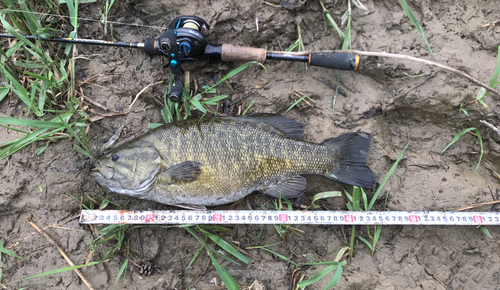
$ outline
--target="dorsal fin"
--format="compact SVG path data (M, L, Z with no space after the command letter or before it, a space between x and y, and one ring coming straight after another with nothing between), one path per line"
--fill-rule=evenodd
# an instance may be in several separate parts
M254 120L257 122L263 122L268 124L276 128L282 132L288 137L296 139L303 137L305 124L301 123L289 118L282 115L269 114L265 113L258 113L250 115L241 117L250 120Z

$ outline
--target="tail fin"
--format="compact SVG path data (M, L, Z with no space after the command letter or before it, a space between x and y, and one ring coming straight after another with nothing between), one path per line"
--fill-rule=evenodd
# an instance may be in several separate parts
M336 163L333 170L326 176L331 179L345 184L369 188L373 188L376 182L375 176L368 166L365 160L369 151L370 143L370 133L358 132L360 133L352 133L343 135L325 142L322 144L329 148L336 157Z

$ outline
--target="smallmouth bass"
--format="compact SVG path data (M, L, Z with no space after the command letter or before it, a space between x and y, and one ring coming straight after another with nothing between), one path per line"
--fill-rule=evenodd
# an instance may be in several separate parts
M263 114L255 114L250 116L236 117L205 117L199 120L189 120L172 123L154 129L114 149L98 160L96 165L97 171L92 172L98 183L111 191L137 198L151 200L165 204L194 209L203 209L207 206L226 204L236 201L255 191L261 191L274 197L284 196L288 198L299 197L306 189L306 179L301 175L308 174L317 174L345 184L371 188L375 185L376 178L365 162L370 147L370 134L361 132L346 134L320 144L297 140L302 137L305 125L281 115Z

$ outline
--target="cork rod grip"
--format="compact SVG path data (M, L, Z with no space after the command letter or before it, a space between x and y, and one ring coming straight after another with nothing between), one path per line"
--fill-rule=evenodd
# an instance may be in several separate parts
M221 60L226 62L233 61L253 61L264 62L266 58L266 50L259 48L244 47L238 46L234 46L230 44L222 44L221 55Z

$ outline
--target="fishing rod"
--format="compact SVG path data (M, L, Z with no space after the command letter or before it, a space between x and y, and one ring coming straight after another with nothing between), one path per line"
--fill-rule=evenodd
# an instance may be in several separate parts
M181 78L182 72L181 63L191 61L198 56L208 56L213 59L225 62L238 61L257 61L262 63L267 60L274 60L303 62L313 66L344 70L357 71L360 60L359 54L331 52L293 52L269 51L259 48L236 46L229 44L216 45L208 43L205 38L209 33L210 26L207 22L197 16L180 16L175 18L165 31L160 35L159 39L146 38L144 42L124 42L71 38L45 38L26 34L24 38L36 40L69 43L97 45L136 48L142 48L149 56L161 55L167 58L168 62L165 66L170 68L175 80L167 97L173 102L180 103L182 98L183 87ZM0 34L0 37L15 38L14 34Z

